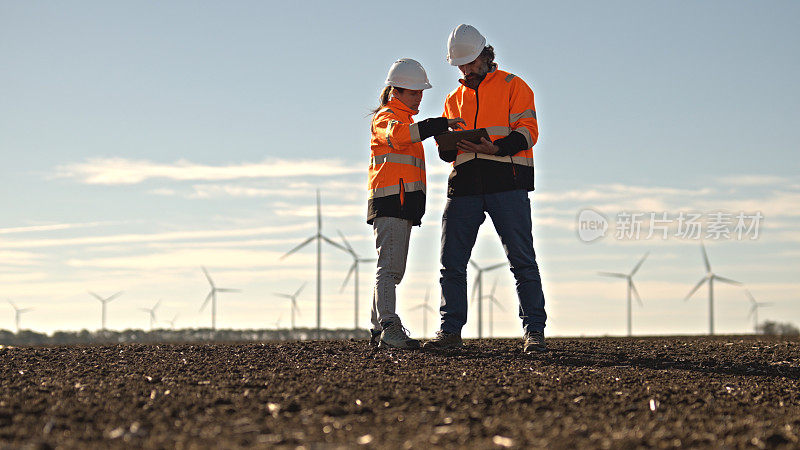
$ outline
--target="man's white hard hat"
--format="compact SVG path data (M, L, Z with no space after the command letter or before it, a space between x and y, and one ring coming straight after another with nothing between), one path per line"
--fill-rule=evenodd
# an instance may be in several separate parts
M385 85L413 90L424 90L432 87L425 71L421 64L416 60L408 58L402 58L393 63L389 71Z
M473 62L480 54L483 50L486 44L486 40L475 27L465 24L461 24L452 31L448 39L448 48L447 61L454 66L459 66Z

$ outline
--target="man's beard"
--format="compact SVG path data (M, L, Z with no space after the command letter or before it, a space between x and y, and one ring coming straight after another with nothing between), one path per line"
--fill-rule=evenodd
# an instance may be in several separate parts
M488 73L489 71L489 65L484 63L481 67L478 72L467 74L464 78L464 83L467 87L472 89L476 89Z

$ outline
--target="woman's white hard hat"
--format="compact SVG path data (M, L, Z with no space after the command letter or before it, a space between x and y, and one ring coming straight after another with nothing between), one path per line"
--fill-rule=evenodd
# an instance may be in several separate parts
M422 90L432 88L425 71L421 64L416 60L408 58L402 58L393 63L388 73L385 85L412 90Z
M458 66L471 63L478 57L485 47L486 41L485 37L481 35L479 31L471 25L461 24L452 31L448 39L448 48L447 61L454 66Z

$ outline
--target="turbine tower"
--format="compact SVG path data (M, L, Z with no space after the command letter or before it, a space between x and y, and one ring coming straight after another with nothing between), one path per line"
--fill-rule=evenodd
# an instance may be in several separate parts
M212 315L212 330L216 330L217 301L217 293L222 292L242 292L238 289L222 288L217 288L205 267L201 267L211 287L211 288L205 300L200 309L200 312L202 312L210 301L212 305L211 309Z
M629 274L605 272L598 272L599 275L609 277L622 278L627 280L627 336L632 336L632 304L631 300L632 294L635 295L636 299L640 306L643 306L640 296L633 281L633 277L650 253L646 252L639 262L635 265L633 269Z
M15 319L16 333L18 334L20 330L20 319L21 315L34 309L32 308L20 308L13 302L9 299L7 299L8 303L11 305L15 312Z
M684 301L688 300L705 282L708 282L709 291L709 334L714 335L714 329L713 288L715 280L734 285L741 286L742 283L728 278L722 277L714 273L713 272L703 243L701 241L701 246L704 263L707 271L706 275L700 280L684 299Z
M482 330L483 314L482 307L483 291L482 289L483 273L499 268L509 263L506 262L499 263L483 268L481 268L474 260L470 259L469 262L477 271L475 282L472 293L473 301L477 300L478 304L478 338L482 338ZM475 295L475 290L479 291L477 297Z
M493 337L493 305L495 305L503 311L505 312L505 309L499 301L495 296L495 293L497 285L497 280L496 278L490 293L486 298L489 300L489 338Z
M93 292L89 291L90 295L94 296L98 300L102 303L102 308L101 331L106 331L106 316L107 304L122 294L122 291L116 293L109 297L104 298Z
M429 297L430 289L429 286L426 290L425 301L411 308L413 310L421 310L423 319L423 338L427 337L427 312L434 312L434 310L429 304Z
M321 233L322 221L319 190L318 188L316 193L317 205L317 231L315 235L310 237L279 258L282 260L296 251L300 249L312 241L316 241L317 252L316 269L317 280L316 281L316 293L317 297L316 302L316 324L317 338L321 338L321 244L324 241L333 246L347 252L346 248L336 243Z
M757 335L758 331L758 308L761 307L772 306L774 303L766 302L757 302L754 297L748 289L744 289L751 303L751 307L747 318L754 317L754 331Z
M293 294L274 293L274 295L281 297L291 299L291 329L295 331L295 313L299 316L299 308L296 300L299 295L305 287L307 283L303 283L299 289Z
M354 329L358 329L359 297L359 263L374 262L378 260L374 258L360 258L341 232L342 231L337 230L348 252L353 259L353 263L350 267L345 279L340 290L340 292L344 290L344 288L349 280L350 276L354 274Z
M150 324L150 330L151 332L154 328L154 324L156 323L156 317L155 313L161 302L161 300L158 300L156 304L151 308L139 308L141 311L146 312L149 314Z

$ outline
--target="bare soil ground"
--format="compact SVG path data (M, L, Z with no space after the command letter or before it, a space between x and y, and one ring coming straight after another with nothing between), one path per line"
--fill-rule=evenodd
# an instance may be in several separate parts
M370 350L366 340L184 345L135 345L1 348L0 448L124 448L355 447L427 448L432 447L490 448L495 447L611 448L666 447L797 448L800 443L800 340L727 336L714 338L695 337L548 339L550 352L523 355L520 340L467 340L464 350L447 352Z

